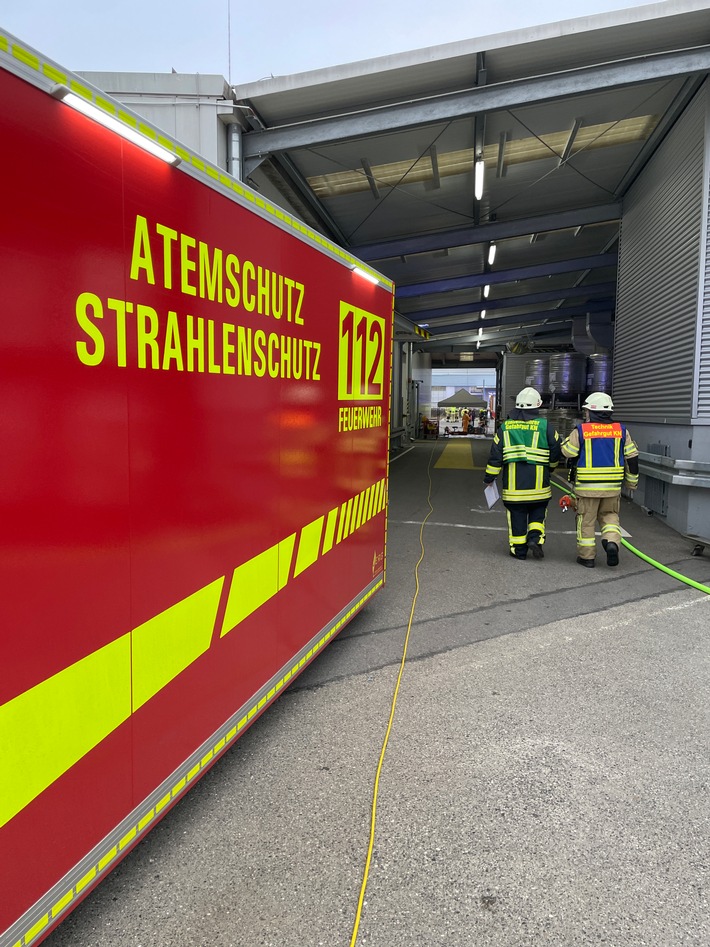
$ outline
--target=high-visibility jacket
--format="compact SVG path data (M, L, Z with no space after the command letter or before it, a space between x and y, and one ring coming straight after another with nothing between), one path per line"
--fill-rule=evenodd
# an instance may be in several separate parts
M534 418L527 420L510 419L502 423L494 438L484 478L489 481L502 474L502 484L501 495L504 502L533 503L551 499L550 471L556 467L560 455L559 436L545 418Z
M627 464L629 459L638 455L638 450L624 425L616 422L603 423L595 422L586 422L576 426L562 445L563 455L577 460L575 482L578 495L612 496L619 493L624 482L634 488L638 482L638 473L630 473Z

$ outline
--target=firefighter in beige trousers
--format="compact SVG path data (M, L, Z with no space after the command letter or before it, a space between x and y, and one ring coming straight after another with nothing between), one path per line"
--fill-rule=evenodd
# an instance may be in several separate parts
M609 395L595 391L584 402L585 420L574 428L562 444L562 454L576 463L575 490L577 497L577 563L588 568L595 567L596 550L595 525L599 523L608 566L618 566L621 541L619 518L621 486L625 485L632 490L638 486L638 450L625 426L612 421L613 402Z

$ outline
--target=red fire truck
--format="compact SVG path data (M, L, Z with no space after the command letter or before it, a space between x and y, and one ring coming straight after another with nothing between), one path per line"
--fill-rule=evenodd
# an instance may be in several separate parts
M385 278L122 106L11 36L0 33L0 148L2 299L0 322L0 667L0 876L0 947L37 944L113 868L316 656L384 582L393 287Z

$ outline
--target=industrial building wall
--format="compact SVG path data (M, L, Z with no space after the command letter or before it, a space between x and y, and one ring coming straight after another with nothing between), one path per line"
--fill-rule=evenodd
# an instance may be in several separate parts
M224 77L215 74L84 72L79 74L96 86L125 104L177 140L184 143L209 161L227 169L227 127L219 117L230 118L234 112L231 91Z
M413 380L419 382L419 412L427 417L432 416L432 410L437 407L432 402L432 379L431 356L429 353L417 352L412 352L411 375Z
M703 176L703 187L702 206L704 210L701 243L701 266L702 284L696 367L696 399L695 416L700 421L710 422L710 93L706 82L705 135L704 141L705 155L705 172ZM710 461L710 452L704 455Z
M641 452L641 481L634 499L682 533L710 534L710 291L710 271L707 260L710 85L706 81L624 199L620 246L614 355L613 394L618 419L627 422Z
M613 395L618 414L626 420L656 423L689 424L693 415L694 376L700 278L700 255L703 214L703 183L707 82L685 111L624 199L620 244L614 354Z

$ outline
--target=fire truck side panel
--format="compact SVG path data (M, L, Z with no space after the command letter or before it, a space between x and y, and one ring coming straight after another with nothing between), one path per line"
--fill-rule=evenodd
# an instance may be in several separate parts
M188 171L166 164L52 96L42 82L42 59L0 44L0 127L5 145L0 151L3 222L0 233L4 296L0 326L1 467L0 738L6 785L0 804L0 945L39 942L326 645L383 581L393 287L363 281L333 248L273 207L250 208L258 199L193 154L182 155ZM37 69L36 82L22 72Z

